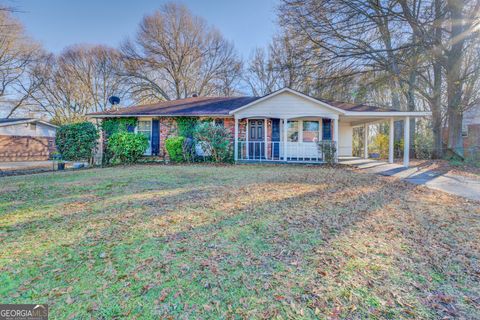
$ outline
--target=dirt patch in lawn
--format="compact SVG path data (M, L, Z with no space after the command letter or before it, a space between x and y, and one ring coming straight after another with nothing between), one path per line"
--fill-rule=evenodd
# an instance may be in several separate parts
M480 318L480 204L392 179L336 168L298 166L138 166L4 178L0 191L0 300L6 303L49 303L51 314L57 318L77 317L112 318L273 318Z

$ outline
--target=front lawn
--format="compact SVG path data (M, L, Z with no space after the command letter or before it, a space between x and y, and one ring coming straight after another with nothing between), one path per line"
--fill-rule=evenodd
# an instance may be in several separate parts
M341 169L297 166L234 166L220 167L200 166L138 166L0 178L0 303L48 303L52 318L182 318L392 318L439 318L443 317L480 318L480 204L395 180Z

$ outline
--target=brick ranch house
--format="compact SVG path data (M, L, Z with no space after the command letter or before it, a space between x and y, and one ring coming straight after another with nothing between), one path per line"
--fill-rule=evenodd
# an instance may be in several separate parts
M202 119L208 118L230 129L236 162L254 162L263 161L297 163L321 163L324 159L318 150L317 141L331 142L337 146L337 157L352 157L353 128L359 126L366 127L370 124L382 121L405 121L404 137L407 142L404 154L404 165L408 167L409 161L408 147L409 135L409 118L430 116L431 112L402 112L361 104L354 104L317 99L288 88L284 88L262 97L195 97L146 105L141 105L89 114L90 117L98 122L105 118L134 117L138 119L137 126L134 130L147 136L150 143L146 155L166 157L165 141L168 137L177 135L175 118L187 116ZM391 125L389 162L393 162L393 125ZM368 151L365 147L364 154L368 158ZM368 137L364 136L365 143Z
M41 120L32 118L0 118L0 162L11 161L31 161L48 160L50 156L51 152L55 151L55 138L57 126Z

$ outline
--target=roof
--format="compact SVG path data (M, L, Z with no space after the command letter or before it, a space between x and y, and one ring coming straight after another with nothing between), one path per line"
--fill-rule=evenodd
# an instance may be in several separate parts
M57 128L57 126L42 120L33 118L0 118L0 126L7 126L20 124L29 123L41 123L45 125Z
M347 111L362 112L395 112L399 110L392 109L379 107L370 105L362 104L355 104L344 102L335 101L331 100L317 99L318 100L340 109Z
M158 103L142 105L110 110L102 112L90 113L89 116L103 118L101 117L152 116L225 116L232 115L237 112L283 92L289 92L300 96L329 108L343 115L371 115L375 113L385 115L394 116L411 114L414 115L424 115L428 114L424 112L405 112L363 104L355 104L344 102L314 98L292 89L288 88L284 88L261 97L194 97L176 100L159 102Z
M190 98L168 101L151 104L135 106L125 108L115 109L103 112L91 113L90 116L128 116L130 115L139 116L208 116L229 115L229 112L239 108L258 99L258 97L192 97Z
M22 122L31 120L35 120L32 118L0 118L0 124L7 123L18 122Z

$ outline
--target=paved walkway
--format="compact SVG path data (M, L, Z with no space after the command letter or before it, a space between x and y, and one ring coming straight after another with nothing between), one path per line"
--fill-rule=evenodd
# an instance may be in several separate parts
M39 168L51 169L53 165L51 161L21 161L17 162L0 162L0 171L13 171L20 170L41 169Z
M377 160L352 158L353 159L341 159L339 163L352 166L370 173L374 173L387 176L393 176L415 184L424 185L430 188L457 195L474 200L480 201L480 178L478 179L447 173L445 174L431 170L414 167L406 168L399 164L390 164L386 162Z

